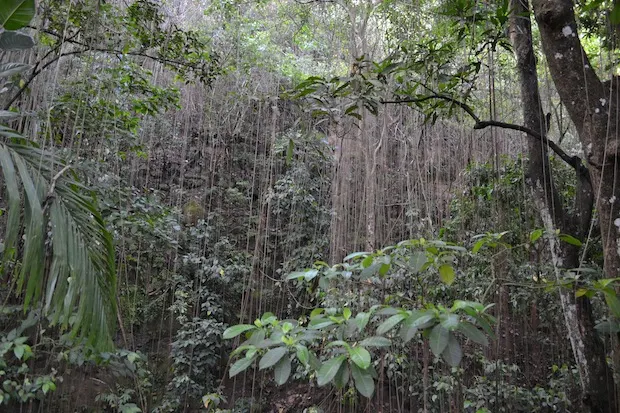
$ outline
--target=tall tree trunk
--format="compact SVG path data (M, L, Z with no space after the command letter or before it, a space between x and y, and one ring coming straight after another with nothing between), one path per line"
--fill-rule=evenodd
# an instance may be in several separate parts
M580 376L584 408L594 412L611 412L615 410L614 386L606 386L611 376L606 363L604 347L595 330L591 307L588 299L584 297L576 299L574 292L562 288L559 292L565 323ZM545 227L549 230L559 229L563 233L570 234L579 239L583 239L590 225L593 202L593 194L589 175L586 170L579 165L575 168L577 175L577 187L575 201L575 215L571 216L564 208L552 178L547 148L543 141L529 136L528 146L529 162L526 179L531 189ZM538 86L535 54L533 48L529 5L528 0L511 0L510 38L514 48L519 76L524 120L524 126L546 137L549 127L544 118ZM563 269L575 268L579 266L579 248L567 243L562 243L555 239L551 239L551 252L557 278L561 278Z

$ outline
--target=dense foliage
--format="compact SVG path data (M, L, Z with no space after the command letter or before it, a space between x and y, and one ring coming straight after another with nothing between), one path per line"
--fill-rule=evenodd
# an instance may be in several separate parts
M609 271L609 229L620 229L620 218L609 221L616 198L596 196L585 215L578 199L584 183L604 185L593 172L610 168L609 159L593 156L561 93L561 83L547 75L544 17L533 0L537 23L530 37L541 93L537 98L550 111L540 132L519 115L523 102L521 47L515 35L516 2L362 0L306 1L7 0L0 5L0 300L0 408L12 411L225 412L292 411L547 412L592 411L617 399L596 400L571 324L572 319L603 361L605 390L614 395L620 311L617 274ZM617 73L619 7L614 1L575 1L581 40L595 70ZM586 218L587 233L580 233L569 220ZM618 83L614 76L604 84L613 96ZM537 182L534 166L540 156L544 171ZM570 25L561 28L565 38L577 37ZM579 265L563 267L573 253Z

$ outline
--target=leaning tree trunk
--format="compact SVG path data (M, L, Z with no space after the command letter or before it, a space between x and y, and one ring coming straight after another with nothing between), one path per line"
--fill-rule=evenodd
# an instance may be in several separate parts
M573 291L562 288L559 292L565 323L580 376L584 408L594 412L613 412L615 408L614 387L612 377L606 363L604 347L595 330L591 306L587 297L576 298ZM571 216L563 206L558 192L553 183L548 155L548 149L543 139L538 139L528 136L529 163L526 178L545 227L549 230L559 229L563 233L569 234L581 240L587 233L592 215L593 195L589 172L583 168L580 161L572 163L577 175L577 187L575 199L575 213ZM545 122L539 94L536 61L532 43L532 35L528 0L511 0L510 38L514 48L519 76L524 122L524 126L538 133L544 139L549 129L549 119ZM579 248L567 243L562 243L553 238L550 243L557 278L561 277L563 269L575 268L579 266Z

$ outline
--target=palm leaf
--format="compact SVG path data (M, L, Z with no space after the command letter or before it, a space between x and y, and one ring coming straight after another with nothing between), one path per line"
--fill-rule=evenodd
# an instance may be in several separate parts
M23 296L25 309L41 306L52 322L71 329L72 335L86 338L92 344L100 349L111 348L116 316L116 278L113 240L98 209L94 194L78 182L76 174L63 164L62 160L47 151L41 149L9 128L0 125L0 134L6 138L0 142L0 166L7 194L8 212L3 266L18 257L21 262L21 270L15 274L18 290ZM20 257L15 256L17 240L22 230L24 234L24 241ZM46 252L46 241L50 246Z

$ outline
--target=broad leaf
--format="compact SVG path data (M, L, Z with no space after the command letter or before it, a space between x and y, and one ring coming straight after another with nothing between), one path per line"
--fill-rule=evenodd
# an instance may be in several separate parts
M259 363L259 370L264 370L262 369L268 368L276 364L288 351L286 347L282 346L276 348L270 349L261 359Z
M429 342L431 349L436 356L440 356L448 344L450 333L447 329L440 324L437 324L432 330L429 337Z
M370 369L360 369L356 364L351 364L351 369L352 375L354 379L356 389L365 397L369 398L373 395L375 387L374 381L370 371Z
M488 339L484 333L477 328L472 324L466 321L460 323L458 329L468 338L474 342L480 344L484 346L488 346Z
M255 359L255 356L250 358L245 358L245 357L238 360L232 365L229 371L229 377L232 377L231 378L247 369L252 364Z
M381 324L377 329L377 335L382 335L389 331L397 325L404 319L407 317L407 314L398 313L390 317Z
M459 318L457 315L453 314L449 314L441 321L441 325L448 330L452 331L453 330L457 328L459 324Z
M35 0L3 0L0 4L0 26L3 26L7 30L15 30L23 28L30 23L35 14Z
M328 383L334 378L338 371L342 363L346 360L346 355L342 355L331 359L327 361L322 365L317 374L317 382L319 386L323 386Z
M454 268L450 265L446 264L442 264L438 269L439 273L441 279L445 284L450 285L454 282L455 278L455 273Z
M387 347L391 346L392 342L388 338L377 336L373 336L375 337L369 337L365 339L360 342L360 345L366 347Z
M369 321L371 316L369 313L361 312L356 315L354 320L359 331L362 332L365 328Z
M283 385L288 379L290 375L291 371L291 359L287 356L280 359L275 366L274 370L274 374L275 380L278 385Z
M256 326L247 324L240 324L242 325L238 325L232 326L226 329L223 334L223 338L226 339L231 339L249 330L256 329Z
M359 367L364 370L370 366L371 358L370 354L365 348L361 347L353 347L349 349L349 354L352 362L356 364Z
M0 34L0 49L7 51L22 50L26 50L32 48L34 45L34 41L30 35L18 32L6 31Z
M344 363L343 362L334 378L334 383L338 389L342 389L348 383L350 375L350 370L348 364L349 363Z
M309 362L309 351L307 347L303 345L297 345L296 349L297 347L296 355L298 359L303 365L307 365Z
M447 345L444 350L442 354L443 359L451 366L458 366L462 358L462 350L460 345L457 340L453 334L449 334L449 337Z

